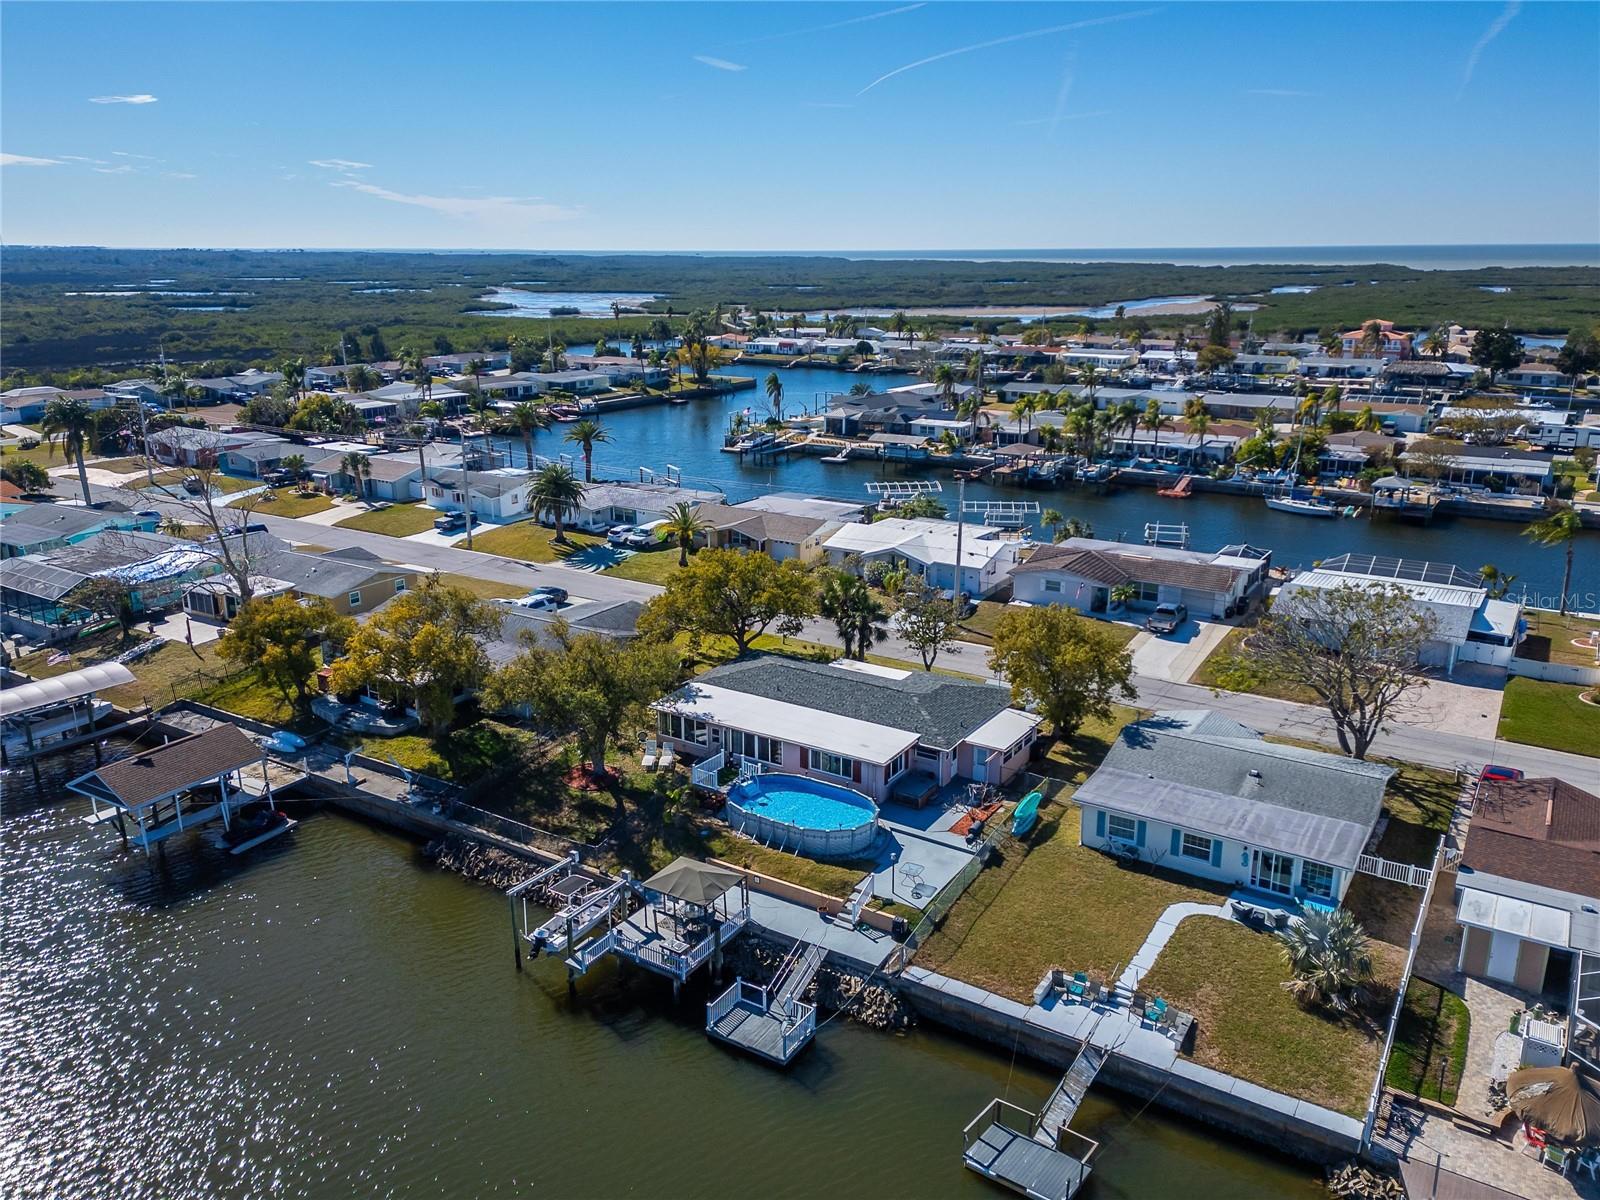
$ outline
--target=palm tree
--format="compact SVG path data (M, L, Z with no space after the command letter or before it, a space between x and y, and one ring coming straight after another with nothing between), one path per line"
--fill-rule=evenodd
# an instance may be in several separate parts
M473 380L473 386L474 394L480 403L482 398L481 387L481 377L487 370L487 363L480 357L473 357L466 365L466 372Z
M427 357L425 351L417 347L407 346L401 348L398 360L403 370L411 371L413 381L420 391L421 402L425 403L431 401L432 387L432 378L431 371L426 361Z
M1565 563L1559 613L1564 616L1567 612L1573 567L1576 538L1582 526L1580 515L1572 505L1562 501L1550 501L1546 516L1523 532L1541 546L1565 549Z
M1158 457L1157 453L1159 445L1159 434L1162 428L1170 424L1170 418L1162 412L1159 398L1152 397L1147 403L1143 415L1140 419L1140 424L1146 429L1151 431L1153 435L1152 450L1152 457Z
M681 501L668 509L664 515L664 523L660 529L660 537L663 542L675 539L680 551L679 568L688 566L688 556L697 536L705 532L709 527L698 515L696 506Z
M283 360L277 365L277 370L281 373L293 399L297 401L305 394L304 380L307 367L304 359L296 357Z
M1109 596L1113 608L1123 608L1138 598L1139 590L1136 585L1129 583L1122 583L1114 586L1110 589Z
M840 571L832 572L819 593L819 608L822 614L833 621L844 647L846 657L864 661L868 648L887 637L887 613L863 578Z
M1329 911L1311 908L1302 917L1277 934L1281 954L1293 977L1281 985L1303 1003L1321 1003L1341 1012L1360 1007L1363 985L1373 974L1369 942L1363 928L1346 908Z
M1359 353L1372 357L1380 354L1384 346L1385 334L1381 323L1375 319L1367 322L1363 327L1357 347Z
M1052 540L1055 540L1054 534L1067 520L1061 512L1052 508L1047 508L1041 513L1040 518L1041 527L1048 531L1052 534Z
M53 446L59 438L65 457L70 461L75 461L85 505L93 504L86 472L85 452L92 439L94 427L94 414L85 400L67 396L58 396L46 402L40 428L47 444Z
M181 517L175 514L169 513L162 517L157 526L157 531L171 537L184 537L186 530L186 524Z
M1056 538L1057 542L1077 538L1089 539L1094 537L1092 524L1080 518L1073 517L1068 519L1057 533Z
M956 381L955 372L948 363L941 363L934 369L933 378L937 393L946 407L950 407L955 393Z
M1426 335L1421 344L1422 351L1438 360L1442 360L1449 348L1449 341L1448 332L1442 327L1435 327Z
M1118 411L1108 409L1095 412L1093 420L1093 429L1089 446L1089 457L1093 461L1097 446L1102 445L1109 447L1119 421Z
M1480 569L1480 575L1490 597L1498 599L1504 597L1517 577L1513 574L1501 572L1493 563L1483 565Z
M903 337L909 326L909 320L906 313L902 311L897 311L891 317L889 323L889 330L896 335Z
M1355 418L1354 427L1357 431L1370 432L1377 432L1381 427L1381 423L1370 404L1364 406L1358 412Z
M1203 451L1206 436L1210 426L1210 416L1201 402L1196 409L1187 418L1188 431L1197 437L1198 441L1195 452L1198 457Z
M280 463L280 468L290 472L294 475L296 490L300 490L307 464L304 455L296 453L284 456Z
M1038 408L1038 397L1034 395L1023 395L1013 404L1011 410L1011 418L1023 429L1024 438L1031 430L1033 417Z
M567 363L565 354L566 348L564 344L557 342L552 342L544 355L544 371L553 373L565 370Z
M595 444L613 441L611 435L604 429L599 421L591 418L586 418L573 424L563 437L565 441L580 446L583 454L585 470L585 483L592 482L592 462Z
M540 469L534 479L529 492L529 505L536 518L542 520L548 518L555 526L554 543L567 545L564 524L581 503L586 487L577 480L570 468L560 463L551 463Z
M341 459L341 472L348 475L354 480L357 493L364 502L367 498L367 484L371 476L370 460L364 453L352 452L344 455Z
M1086 399L1093 405L1096 395L1096 391L1099 381L1099 373L1093 362L1087 362L1078 367L1079 379L1083 386Z
M783 418L783 404L784 388L783 383L777 372L769 372L764 384L764 388L775 417L780 423Z
M1065 426L1072 438L1077 452L1090 460L1094 458L1095 440L1095 409L1089 405L1075 406L1067 415Z
M510 425L520 433L524 440L528 468L532 470L534 462L533 437L535 431L550 429L552 421L547 409L528 401L521 401L512 408L508 415Z
M975 350L969 356L965 365L965 373L968 379L976 385L977 404L974 412L982 408L985 391L985 358L982 350Z

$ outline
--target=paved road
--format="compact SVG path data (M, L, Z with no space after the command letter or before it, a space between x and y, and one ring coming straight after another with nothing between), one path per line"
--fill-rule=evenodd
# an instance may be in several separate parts
M271 532L287 539L336 548L360 546L388 558L438 570L533 586L546 583L567 588L573 597L604 601L650 598L662 589L653 585L581 571L556 564L527 564L518 560L293 519L256 514ZM1555 775L1588 790L1600 790L1600 759L1414 725L1396 724L1375 745L1374 754L1438 767L1495 762L1521 769L1535 776ZM1337 745L1331 722L1321 709L1252 695L1214 691L1205 687L1136 675L1137 704L1151 709L1206 708L1217 710L1261 731ZM963 641L940 654L937 665L991 679L986 646ZM914 663L921 661L916 651L892 634L874 653ZM841 642L829 621L810 621L801 635L808 640L836 646ZM113 489L93 488L97 499L127 499ZM182 516L180 506L168 506Z

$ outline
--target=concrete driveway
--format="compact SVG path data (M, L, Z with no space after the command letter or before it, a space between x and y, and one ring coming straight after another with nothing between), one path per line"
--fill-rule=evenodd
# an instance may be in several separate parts
M1141 630L1130 643L1135 674L1168 682L1186 683L1232 627L1225 624L1191 619L1173 634L1162 637Z
M1414 692L1397 708L1397 720L1416 727L1460 734L1492 740L1496 737L1507 674L1504 669L1475 663L1460 663L1452 676L1432 678L1426 688Z

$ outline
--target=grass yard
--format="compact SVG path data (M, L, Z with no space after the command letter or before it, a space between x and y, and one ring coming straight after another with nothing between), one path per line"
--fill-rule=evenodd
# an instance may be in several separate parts
M569 530L566 534L570 546L564 547L554 544L554 529L545 527L533 520L525 520L474 535L472 548L478 551L540 563L556 562L573 551L605 543L605 538ZM465 537L453 543L459 548L466 548Z
M1583 687L1513 676L1506 684L1498 729L1498 737L1510 741L1578 754L1595 755L1600 748L1600 708L1579 700Z
M28 449L23 449L13 446L0 446L0 467L25 461L34 463L48 470L69 464L72 460L67 458L59 442L54 444L42 442L39 446Z
M153 485L144 485L144 490L165 489L181 498L192 498L183 487L183 480L197 472L190 468L176 468L155 473ZM240 478L215 472L210 476L213 487L223 495L234 495L260 486L259 481Z
M1245 666L1229 661L1241 656L1248 656L1247 639L1255 630L1247 625L1230 630L1201 664L1191 679L1192 683L1222 691L1244 692L1297 703L1318 704L1318 698L1310 689L1260 674Z
M1582 666L1600 665L1600 657L1594 649L1574 645L1573 640L1586 638L1600 623L1592 619L1581 619L1570 614L1564 616L1554 612L1530 609L1524 611L1531 628L1517 650L1518 657L1544 662L1551 662Z
M121 457L117 458L107 458L90 461L88 465L94 468L119 474L127 474L142 473L145 469L146 463L145 459L138 457Z
M270 490L259 498L262 514L290 518L302 517L326 511L334 506L333 498L321 492L301 492L293 486L289 486Z
M440 513L418 501L401 504L392 504L389 508L375 511L367 510L346 518L336 523L338 527L382 534L394 537L404 537L431 529L435 519Z
M488 580L456 573L439 573L437 577L441 585L459 588L470 592L481 599L515 598L525 595L531 590L531 584L523 585L495 580Z
M605 570L602 574L643 582L662 585L679 570L679 553L676 547L663 547L636 552L616 565Z
M1148 711L1115 704L1111 717L1106 720L1091 719L1083 724L1071 739L1054 739L1039 767L1041 773L1066 785L1063 800L1098 767L1119 731L1127 724L1151 715Z
M1143 989L1196 1016L1198 1029L1193 1058L1198 1063L1355 1117L1363 1114L1382 1047L1383 1021L1405 957L1392 946L1373 944L1377 979L1366 1012L1350 1017L1303 1008L1281 985L1288 975L1274 938L1220 918L1199 916L1182 922L1142 983Z
M1031 847L1008 839L999 844L999 862L982 872L917 955L918 964L1025 1003L1047 967L1091 971L1106 977L1129 962L1167 906L1184 900L1216 905L1230 890L1157 869L1124 869L1108 856L1082 846L1079 837L1080 810L1073 804L1054 804L1043 811L1044 820Z
M975 613L960 624L958 636L962 639L982 644L992 644L994 632L1000 618L1011 606L1004 602L989 600L977 601ZM1121 644L1124 648L1140 631L1136 625L1087 617L1100 628L1107 630L1120 639Z
M781 654L818 662L831 662L842 657L842 650L838 647L797 638L783 638L777 635L763 634L752 642L752 650ZM922 671L921 660L904 660L868 653L865 662L896 669ZM936 662L932 673L981 682L983 677L942 667ZM706 663L708 667L731 659L732 643L729 641L727 657Z
M1451 1105L1456 1101L1466 1056L1470 1030L1470 1012L1462 998L1426 980L1414 977L1410 982L1386 1073L1386 1084L1397 1091Z
M873 869L872 862L826 862L771 850L722 830L716 829L700 841L705 854L761 874L781 879L841 899L847 898L863 877ZM667 865L675 855L668 853L656 864L658 868Z

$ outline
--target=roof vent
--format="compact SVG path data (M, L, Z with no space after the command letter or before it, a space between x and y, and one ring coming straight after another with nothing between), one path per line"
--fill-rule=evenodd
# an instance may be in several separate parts
M1248 772L1249 777L1256 779L1260 779L1262 777L1259 769L1252 768Z

